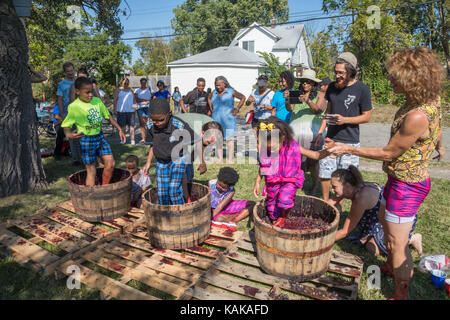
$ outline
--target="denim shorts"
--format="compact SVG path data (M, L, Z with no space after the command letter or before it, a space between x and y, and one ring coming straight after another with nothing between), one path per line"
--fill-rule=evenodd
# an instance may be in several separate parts
M319 178L324 179L331 179L331 174L338 169L347 169L351 164L357 168L359 167L359 157L354 155L349 154L345 154L335 158L326 157L320 160L319 161ZM356 147L360 147L360 143L355 144L347 144Z
M137 109L138 118L139 117L148 117L146 118L150 117L149 111L149 107L143 107L145 108L141 108Z

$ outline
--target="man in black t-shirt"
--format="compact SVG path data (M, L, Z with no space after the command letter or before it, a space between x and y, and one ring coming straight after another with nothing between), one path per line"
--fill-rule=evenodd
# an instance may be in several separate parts
M184 98L180 100L180 106L184 113L190 112L191 113L199 113L204 114L210 116L212 113L212 109L208 101L208 94L205 90L205 79L200 77L197 81L197 87L188 93ZM189 110L186 109L186 105L189 105Z
M336 80L329 85L325 97L328 102L327 109L324 115L333 117L330 119L323 119L322 123L317 135L314 140L317 146L322 140L322 135L328 123L327 137L335 141L353 145L359 147L360 139L359 124L369 122L372 109L370 88L367 85L356 79L357 71L357 59L351 52L345 52L340 55L336 61L334 69ZM347 169L350 165L359 166L359 157L347 154L334 158L327 157L319 161L319 177L321 181L322 192L325 202L329 197L331 173L338 169Z

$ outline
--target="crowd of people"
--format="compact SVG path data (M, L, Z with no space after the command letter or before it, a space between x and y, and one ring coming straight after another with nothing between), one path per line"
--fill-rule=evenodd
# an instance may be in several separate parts
M360 125L369 122L373 108L370 88L358 79L358 61L352 53L345 52L337 57L334 67L335 82L329 78L317 79L315 70L304 70L299 79L299 87L294 89L296 80L290 70L279 74L279 91L268 87L268 76L260 75L251 94L248 98L233 88L224 76L215 77L214 90L206 90L206 81L201 77L197 79L196 87L184 96L177 86L171 95L163 81L158 81L156 92L149 87L145 78L141 79L139 88L133 92L129 85L129 79L124 78L114 93L114 109L117 113L117 123L103 105L98 87L90 80L86 70L78 70L76 78L72 63L65 63L63 67L66 77L58 86L59 121L61 121L57 142L63 134L71 140L71 147L81 149L72 151L73 162L82 161L88 172L87 185L94 185L95 158L101 158L105 166L102 182L107 184L114 161L111 150L101 132L101 118L107 119L118 131L123 144L126 140L126 128L134 145L135 114L137 110L143 143L150 145L144 169L139 169L139 159L134 156L127 158L127 168L133 176L133 203L140 205L139 195L151 185L148 172L156 158L156 183L159 205L174 205L192 202L189 191L194 176L193 159L200 153L200 174L207 171L203 151L212 144L217 144L218 163L223 163L223 142L227 147L227 164L233 164L235 138L237 129L237 115L243 105L253 106L251 126L257 138L259 171L253 188L254 197L259 198L263 179L268 214L274 227L282 227L294 203L296 192L304 186L305 170L311 174L313 193L317 192L320 183L323 199L341 211L344 199L350 200L351 206L342 228L338 230L336 240L346 239L364 247L374 254L387 254L387 262L381 269L385 274L395 277L396 289L393 299L407 299L410 280L413 274L413 266L409 246L422 253L422 236L414 232L419 207L430 191L430 180L427 167L433 151L438 151L438 161L446 150L442 147L440 94L443 76L443 69L436 54L427 48L400 49L388 58L385 64L395 94L403 94L407 100L395 116L388 145L383 148L365 148L360 146ZM220 169L217 179L210 181L212 218L215 223L234 224L248 216L255 202L248 200L232 200L240 174L228 166ZM386 186L364 181L358 169L360 157L383 161L383 168L387 175ZM182 117L181 113L195 113L210 117L197 133ZM176 134L179 130L187 132L187 136ZM192 146L189 151L181 146Z

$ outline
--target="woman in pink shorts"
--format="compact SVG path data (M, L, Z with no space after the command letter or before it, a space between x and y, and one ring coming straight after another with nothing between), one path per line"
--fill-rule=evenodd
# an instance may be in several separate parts
M395 94L405 94L406 101L396 114L391 130L391 137L388 145L383 148L359 148L339 143L326 142L328 150L336 155L349 154L372 159L384 161L383 168L388 175L388 180L384 189L382 202L379 213L379 219L383 226L388 254L387 263L380 269L386 274L394 277L396 286L394 296L390 299L401 300L408 299L408 292L410 280L413 275L413 262L408 246L408 237L419 207L429 192L430 188L430 180L428 170L428 164L434 149L440 154L436 157L439 161L446 150L442 147L440 94L444 75L444 70L438 56L427 48L420 47L412 49L408 48L397 51L387 59L386 66L389 78Z

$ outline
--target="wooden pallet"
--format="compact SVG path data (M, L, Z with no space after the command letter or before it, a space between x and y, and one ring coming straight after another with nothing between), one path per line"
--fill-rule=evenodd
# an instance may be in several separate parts
M152 247L148 241L148 235L143 210L132 209L126 216L99 224L88 223L69 213L75 211L69 201L58 205L59 209L48 209L42 210L31 216L10 220L6 225L0 225L0 250L11 256L22 265L47 275L54 273L59 277L72 275L73 269L68 267L75 265L80 268L80 282L91 288L99 290L105 298L126 299L217 299L221 300L244 299L301 299L305 297L316 299L356 299L363 263L360 258L350 254L334 251L332 257L328 272L325 276L306 283L299 283L269 275L262 271L256 258L253 232L233 231L212 227L210 236L202 245L182 250L163 250ZM57 255L39 246L42 242L52 244L65 254ZM32 234L33 238L27 239L16 233L9 227L14 227Z
M242 232L225 230L218 228L212 227L210 236L204 243L209 246L197 246L183 250L163 250L152 247L148 241L148 232L145 222L143 211L139 209L133 208L128 214L128 218L124 217L101 223L115 229L119 232L112 240L105 241L96 247L78 256L78 259L68 261L60 266L59 271L67 276L71 274L70 265L82 266L80 281L89 287L101 291L105 298L128 299L157 299L161 294L165 298L179 299L189 287L193 285L198 279L211 265L220 254L231 246L233 242L242 237ZM116 274L116 280L81 265L88 261L91 266L98 266ZM131 281L142 283L151 288L148 294L125 284ZM74 212L72 202L68 201L57 205L63 209Z
M194 284L219 256L229 248L243 233L239 231L231 231L212 227L210 237L204 242L208 246L197 246L183 250L163 250L152 247L149 242L143 210L133 209L124 217L95 224L84 221L71 214L75 211L69 201L58 205L59 209L48 209L40 211L34 215L11 220L0 228L0 250L12 257L19 263L44 275L55 274L57 278L73 275L73 265L80 269L80 282L90 288L99 290L104 298L127 299L177 299L185 295L185 291ZM63 255L57 255L45 249L41 242L53 245L61 251ZM18 228L32 235L29 239L21 236L19 231L10 227Z
M143 210L133 208L126 216L109 221L103 221L100 225L84 221L76 217L71 201L60 203L57 208L45 208L32 215L9 220L6 224L0 225L0 252L12 257L19 263L29 268L47 275L54 273L59 265L69 260L75 259L85 252L89 251L108 240L144 221L144 215ZM50 245L57 248L58 254L55 254L55 250L45 250ZM30 234L31 238L25 237L23 232ZM114 228L106 228L105 225Z
M324 300L347 300L356 299L357 295L359 282L362 274L363 262L359 257L338 251L333 251L329 268L327 274L317 279L307 282L300 283L269 275L260 268L255 252L254 232L250 231L244 233L242 238L233 244L228 251L217 259L208 271L200 277L198 282L186 292L186 297L191 296L200 299L265 299L301 299L308 298Z
M232 245L242 233L238 231L225 235L222 229L212 227L211 236L205 241L210 247L198 246L183 250L167 250L157 249L151 246L146 235L147 231L143 225L139 225L129 232L124 232L113 239L104 242L92 250L84 253L76 260L70 260L61 265L59 270L68 276L72 272L67 268L72 265L81 266L81 282L91 288L100 290L106 298L127 299L179 299L186 296L185 292L205 273L218 257ZM88 262L92 265L100 267L116 274L115 279L82 266L83 262ZM127 285L131 280L145 285L145 290L139 290Z

